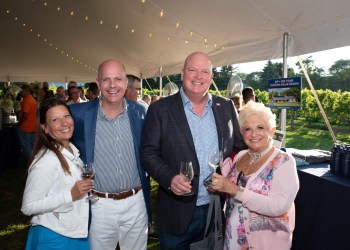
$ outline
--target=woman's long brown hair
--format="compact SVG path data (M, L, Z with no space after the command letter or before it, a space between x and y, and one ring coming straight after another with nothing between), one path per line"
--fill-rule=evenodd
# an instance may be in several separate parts
M28 164L31 166L34 160L36 155L38 154L41 149L43 152L36 161L36 162L49 150L53 151L58 158L61 164L63 171L67 174L71 175L68 164L61 152L62 147L63 147L62 143L58 141L53 138L48 134L46 134L44 130L41 126L46 124L46 115L49 109L61 105L65 106L70 113L70 111L68 107L65 102L59 99L53 98L48 98L50 99L43 100L40 105L39 110L39 115L37 125L37 134L35 144Z

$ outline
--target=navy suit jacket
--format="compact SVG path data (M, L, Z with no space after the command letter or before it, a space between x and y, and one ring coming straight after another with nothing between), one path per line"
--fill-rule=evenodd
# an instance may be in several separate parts
M94 161L94 154L95 136L97 116L98 108L100 99L98 99L84 103L74 104L69 106L74 120L74 127L73 140L80 152L82 160L89 163ZM145 201L150 222L151 222L150 183L149 178L141 165L140 160L140 150L141 136L144 124L144 122L147 110L147 106L130 100L127 100L128 109L127 110L130 122L132 134L133 134L134 150L136 158L138 172L142 184Z
M192 218L196 204L197 196L178 196L172 193L170 189L171 180L174 176L179 174L180 162L185 160L192 161L194 169L194 178L192 181L192 190L198 195L200 169L190 128L186 116L179 91L177 94L162 99L150 105L147 114L144 131L142 136L141 153L142 165L146 170L159 184L157 200L156 219L159 229L175 235L184 233ZM230 157L233 151L237 152L246 147L241 136L238 124L237 113L231 100L213 95L212 101L212 108L216 124L218 137L219 147L223 152L224 158Z

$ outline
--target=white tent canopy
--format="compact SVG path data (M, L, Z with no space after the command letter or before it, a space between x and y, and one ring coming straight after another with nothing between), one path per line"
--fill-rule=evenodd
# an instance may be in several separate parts
M115 58L124 63L128 72L144 78L158 76L160 66L164 75L179 73L185 57L193 51L203 51L209 54L215 66L220 66L238 63L281 58L283 49L283 34L287 32L290 36L288 56L296 56L323 50L350 45L350 0L226 0L102 0L2 0L0 4L0 28L1 32L0 45L0 81L49 81L66 82L70 80L85 82L95 81L99 63L106 59Z

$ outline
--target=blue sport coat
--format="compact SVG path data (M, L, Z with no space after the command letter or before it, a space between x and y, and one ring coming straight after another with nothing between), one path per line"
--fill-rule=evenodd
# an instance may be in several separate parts
M79 149L81 158L86 163L93 162L94 158L95 133L96 129L97 114L100 98L84 103L74 104L69 106L74 120L74 128L73 139L74 145ZM143 105L131 100L127 100L128 109L127 110L130 122L132 134L133 134L134 150L136 158L138 172L143 187L143 191L147 210L150 223L151 221L150 185L149 176L148 177L140 162L140 154L141 136L143 129L146 114L147 110L147 106Z

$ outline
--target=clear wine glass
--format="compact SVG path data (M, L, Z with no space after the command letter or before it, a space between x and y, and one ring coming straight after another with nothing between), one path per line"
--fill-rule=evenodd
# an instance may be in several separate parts
M219 150L214 150L210 152L208 156L208 164L212 169L213 174L215 171L216 173L216 169L219 167L223 160L222 158L223 158L222 152Z
M208 188L210 188L212 184L212 177L213 173L215 173L217 168L222 164L223 159L223 155L221 151L219 150L212 150L214 151L210 151L208 157L208 164L212 170L212 173L207 176L204 181L204 186Z
M92 163L88 163L83 165L82 173L82 177L84 180L87 179L93 179L95 175L95 173L92 167ZM98 197L94 195L90 195L92 194L89 192L88 193L87 199L93 202L96 202L98 199Z
M180 171L180 175L181 175L185 177L190 180L192 180L194 176L194 173L192 163L191 161L183 161L181 162ZM184 196L189 196L194 194L194 192L192 190L191 192L185 193Z

